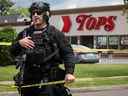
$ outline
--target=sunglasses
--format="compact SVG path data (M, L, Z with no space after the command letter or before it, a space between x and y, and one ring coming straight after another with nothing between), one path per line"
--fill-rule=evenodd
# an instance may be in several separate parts
M35 13L38 15L42 15L42 11L34 11L33 10L32 15L35 15Z

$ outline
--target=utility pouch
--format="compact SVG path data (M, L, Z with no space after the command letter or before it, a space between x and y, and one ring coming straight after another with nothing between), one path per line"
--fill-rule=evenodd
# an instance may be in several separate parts
M66 71L58 67L54 67L56 68L52 68L50 72L50 77L51 81L57 81L64 80L66 72L64 72Z
M55 96L72 96L71 92L69 91L71 90L64 86L55 86L54 89Z

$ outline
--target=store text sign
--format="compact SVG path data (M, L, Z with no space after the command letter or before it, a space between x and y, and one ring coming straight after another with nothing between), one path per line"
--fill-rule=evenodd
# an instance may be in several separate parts
M91 15L78 15L76 18L76 23L80 25L78 26L77 30L79 31L83 31L84 29L91 30L100 30L101 27L104 27L104 30L109 32L113 30L115 26L114 20L115 21L116 20L116 16L107 16L95 17Z
M84 31L89 30L87 31L96 30L100 30L101 28L102 27L103 27L105 31L110 32L112 32L114 29L116 25L115 26L115 22L117 18L117 16L102 16L96 17L92 15L81 14L75 17L75 22L77 25L77 31ZM62 29L62 32L68 33L70 30L73 24L72 23L70 19L71 19L70 16L61 16L61 17L63 21L64 25Z

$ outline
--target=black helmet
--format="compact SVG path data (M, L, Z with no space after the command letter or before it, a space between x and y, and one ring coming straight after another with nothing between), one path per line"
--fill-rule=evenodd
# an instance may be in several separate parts
M33 2L29 9L30 15L32 18L32 13L34 10L38 10L40 13L44 13L44 17L43 15L44 20L46 20L47 24L50 16L51 16L50 9L50 7L48 3L41 1L36 1L38 2Z
M50 9L49 4L41 1L37 1L39 2L33 2L29 9L30 13L34 10L41 10L39 11L44 12L49 11L50 13Z

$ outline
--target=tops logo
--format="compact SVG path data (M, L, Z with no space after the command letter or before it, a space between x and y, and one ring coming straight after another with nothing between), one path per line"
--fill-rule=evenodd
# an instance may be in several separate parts
M91 15L80 15L76 17L76 22L79 24L77 30L80 31L84 31L84 29L91 30L98 30L102 27L104 27L104 31L105 29L108 33L109 32L113 30L115 26L115 22L114 21L116 20L117 16L108 16L94 17Z

